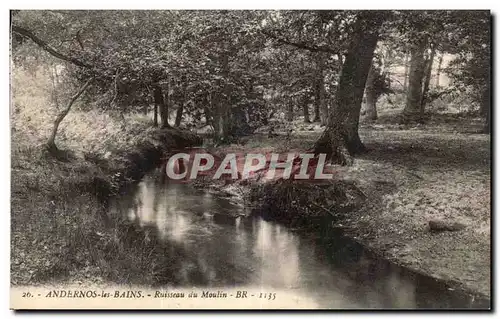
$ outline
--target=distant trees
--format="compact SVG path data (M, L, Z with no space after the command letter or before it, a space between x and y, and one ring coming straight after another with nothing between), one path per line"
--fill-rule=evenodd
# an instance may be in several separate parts
M378 58L374 58L368 74L365 87L366 105L366 119L373 121L377 120L378 116L377 111L377 103L380 97L384 94L388 94L393 93L390 87L390 73L387 71L382 71L382 65Z
M344 53L348 44L348 30L352 25L351 21L355 15L349 11L280 11L282 12L269 14L262 32L273 40L274 47L283 50L290 50L302 56L306 63L295 64L291 60L283 70L282 76L289 75L288 70L293 70L296 76L300 77L300 82L295 78L287 78L295 82L295 87L309 96L304 97L301 101L311 101L313 107L312 122L320 122L323 126L328 122L331 102L337 86ZM302 105L303 111L309 113L309 109Z
M60 124L67 115L78 98L85 92L95 78L92 77L86 81L78 91L72 96L67 105L57 116L53 123L53 127L50 135L46 143L47 148L51 153L56 154L59 152L55 142L56 137ZM18 34L30 39L50 54L62 60L67 61L77 66L85 68L89 68L89 65L77 59L59 52L52 47L46 42L38 37L30 31L24 28L16 26L12 26L12 30Z
M409 75L407 96L406 105L404 109L404 112L406 116L420 119L423 114L422 100L423 92L422 86L425 73L425 59L424 55L428 42L428 35L421 35L411 42L410 53L411 58L410 62Z
M32 40L54 56L78 67L74 71L74 78L84 79L90 76L95 77L95 89L93 93L99 94L101 107L107 110L114 109L122 113L142 109L143 104L154 103L154 123L164 127L169 127L169 112L176 111L174 125L179 126L187 113L197 112L195 100L203 99L207 104L197 106L205 110L209 104L210 110L204 114L214 128L218 139L226 139L238 130L232 120L232 113L251 107L256 111L257 105L263 105L261 83L267 83L262 67L267 66L259 52L262 48L264 37L256 31L259 26L259 12L205 11L97 11L90 14L80 11L20 11L13 20L13 32L23 37L37 34ZM247 91L248 83L252 83L252 89ZM205 96L200 96L199 90L205 91Z
M421 121L425 106L436 97L440 72L449 73L456 91L471 91L485 118L489 119L490 110L489 63L490 43L489 28L490 20L488 11L163 11L69 11L18 11L12 16L13 50L22 50L27 38L71 67L66 72L82 86L93 77L92 95L97 97L92 106L115 112L146 112L153 105L152 125L163 127L182 126L186 118L211 125L218 142L229 142L233 136L247 134L260 125L268 124L270 117L283 113L290 122L300 113L306 122L319 121L327 127L315 146L317 152L325 151L339 162L347 162L349 158L342 153L355 153L365 149L358 135L359 120L362 97L366 93L366 117L370 120L378 119L377 102L382 94L390 93L393 78L390 66L397 61L405 70L404 84L399 85L406 88L405 119ZM432 67L436 54L439 58L435 88L432 87ZM440 67L445 53L456 57L445 69ZM379 36L383 44L376 49ZM174 112L176 118L169 121Z
M405 64L405 74L406 104L403 111L404 117L404 121L409 122L415 121L420 123L423 119L424 111L430 81L432 64L436 48L433 42L438 39L445 23L445 15L444 11L404 11L398 13L394 22L395 29L400 35L400 46L402 51L407 51L405 58L409 58L409 65ZM427 54L430 49L432 54Z
M490 107L489 96L490 81L489 77L490 55L490 11L406 11L397 14L398 18L394 24L397 30L401 35L401 47L409 46L410 59L407 94L407 100L404 112L406 116L405 121L421 121L427 104L437 97L453 91L465 92L469 88L472 92L473 100L480 105L481 112L486 120L485 131L488 131ZM436 89L441 90L439 79L442 71L443 55L449 54L455 58L450 62L446 71L452 78L453 82L448 90L431 95L430 88L433 65L437 53L439 57L438 66L436 74Z
M491 15L489 11L459 11L450 13L450 18L451 22L444 45L446 51L455 55L456 57L450 64L446 71L452 78L454 88L460 92L467 92L479 106L479 110L485 121L484 132L490 133L491 111L491 80L490 76L491 72Z
M427 104L429 97L428 97L431 78L432 76L432 70L435 56L436 52L436 47L437 45L431 41L430 46L430 53L427 58L425 62L425 66L424 81L422 92L422 99L421 104L422 110L424 109L426 104Z
M328 120L328 108L326 99L325 84L325 54L322 52L317 52L315 55L316 69L314 88L314 96L315 116L314 120L315 122L319 121L321 124L326 125Z

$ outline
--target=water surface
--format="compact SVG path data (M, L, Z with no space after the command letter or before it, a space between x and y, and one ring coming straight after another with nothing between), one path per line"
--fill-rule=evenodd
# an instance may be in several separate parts
M340 236L327 228L316 233L292 230L277 223L266 221L259 217L227 217L248 213L245 209L226 198L214 195L207 191L195 189L189 185L162 181L154 172L147 176L125 196L114 201L111 208L113 212L132 222L145 231L146 237L151 236L170 253L169 258L175 259L174 279L166 285L181 288L204 288L211 287L224 288L259 289L265 292L287 293L306 300L311 307L322 308L449 308L488 307L487 303L453 291L429 278L415 274L381 259L373 257L358 244Z

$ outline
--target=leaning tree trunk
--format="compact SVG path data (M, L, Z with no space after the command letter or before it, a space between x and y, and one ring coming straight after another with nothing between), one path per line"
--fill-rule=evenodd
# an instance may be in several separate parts
M359 14L358 19L354 26L354 31L346 58L342 68L342 72L333 105L333 110L330 114L330 120L325 130L314 146L314 153L317 155L324 152L330 160L344 165L352 163L352 159L351 154L362 151L364 147L359 137L358 132L359 118L364 89L378 39L379 29L384 20L386 13L378 11L364 11Z
M421 108L421 113L424 113L425 109L425 105L427 104L428 98L428 94L430 83L430 82L432 75L432 68L434 59L436 52L436 46L432 44L431 51L431 52L428 60L426 64L425 78L424 83L422 95Z
M405 121L421 121L423 115L421 106L422 98L422 84L425 72L425 63L424 54L427 47L427 38L424 37L414 42L411 47L411 59L409 75L409 84L407 92L407 100L404 112Z
M378 94L377 94L374 82L376 75L376 71L373 65L372 65L369 71L367 78L365 90L366 102L366 118L373 121L377 119L377 111L376 106Z
M55 140L59 126L62 121L66 116L69 112L74 103L83 93L86 90L93 80L93 78L91 78L82 86L76 94L72 97L67 106L57 117L54 121L53 129L49 138L46 144L47 148L50 152L57 152L58 149L55 143Z

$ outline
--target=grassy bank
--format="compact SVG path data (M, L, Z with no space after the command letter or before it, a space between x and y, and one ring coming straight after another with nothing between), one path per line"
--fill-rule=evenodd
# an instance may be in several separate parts
M152 260L148 258L156 249L152 243L131 243L141 238L139 230L123 221L110 219L107 214L107 200L121 188L141 177L143 173L158 163L163 152L196 142L195 138L189 140L185 131L181 137L175 129L166 131L149 131L135 147L118 150L106 159L93 157L91 161L84 158L74 157L70 162L62 162L53 158L44 151L43 147L29 148L17 145L13 148L12 159L11 208L11 280L12 284L31 284L64 280L87 282L111 281L117 283L132 283L135 278L142 278L140 282L156 282L154 278L146 278L151 274ZM130 239L130 231L138 232Z
M107 199L128 184L141 177L144 172L158 164L164 151L201 142L194 134L173 129L163 130L153 129L147 116L136 114L129 115L122 119L100 111L80 111L85 105L77 105L62 123L56 142L61 149L68 151L69 161L59 161L46 153L44 145L58 109L50 95L50 82L42 69L30 75L26 70L14 70L13 75L13 93L11 115L11 283L16 285L65 282L88 284L106 282L129 284L140 278L140 284L158 282L155 261L148 257L152 255L162 256L156 260L158 264L167 265L167 255L151 241L145 242L139 230L124 222L107 218Z

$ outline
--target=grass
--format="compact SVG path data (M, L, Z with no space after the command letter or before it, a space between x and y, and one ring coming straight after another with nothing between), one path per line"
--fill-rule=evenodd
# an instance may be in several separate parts
M52 84L45 71L40 68L34 74L22 69L14 69L12 80L11 145L11 284L16 285L32 285L67 281L89 284L107 282L122 284L166 282L170 280L168 254L150 241L144 241L145 235L124 220L108 216L107 200L110 194L139 173L143 167L154 161L148 155L158 156L158 151L176 142L168 139L183 140L180 136L174 137L175 132L162 132L152 129L149 120L140 114L127 115L125 121L96 110L82 111L76 106L62 122L56 142L59 148L70 151L72 155L70 162L61 162L48 155L44 146L58 110L50 94Z

